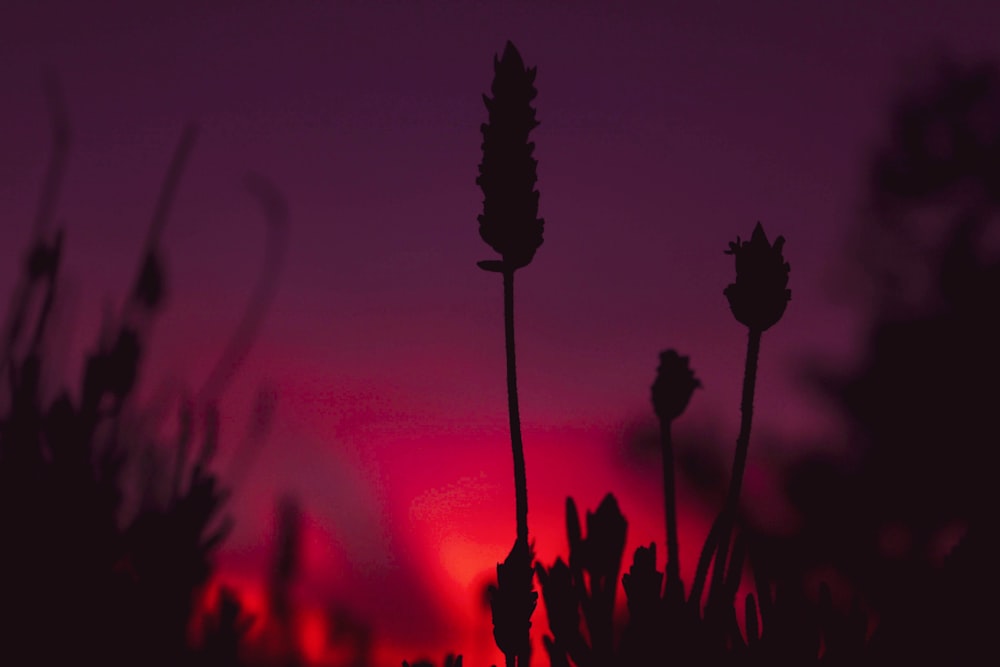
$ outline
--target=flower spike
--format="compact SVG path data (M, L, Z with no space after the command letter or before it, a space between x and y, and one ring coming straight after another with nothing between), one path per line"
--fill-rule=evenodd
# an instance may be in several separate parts
M532 156L535 144L528 140L529 132L538 125L531 102L537 94L533 84L537 68L526 68L520 55L512 43L508 40L502 58L494 58L495 77L491 89L493 97L483 96L490 120L481 126L483 156L476 181L483 191L483 213L478 217L480 234L484 241L502 256L502 262L480 262L481 268L488 271L515 270L529 264L541 243L544 221L537 216L539 193L535 190L537 161Z

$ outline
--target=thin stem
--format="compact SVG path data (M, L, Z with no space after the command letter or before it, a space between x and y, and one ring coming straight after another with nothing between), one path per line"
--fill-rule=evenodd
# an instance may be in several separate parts
M731 516L735 515L746 465L752 421L754 393L762 334L761 330L749 329L741 407L741 423L728 498L727 503L731 511Z
M146 249L155 248L158 244L167 220L170 209L175 197L184 169L197 138L198 129L196 124L188 123L184 128L168 167L154 210L150 226L147 232Z
M713 589L721 593L725 574L731 533L737 512L740 493L745 470L752 422L753 402L762 331L751 327L749 331L741 405L741 422L730 484L723 512L722 530L713 573Z
M713 523L706 537L699 557L688 600L688 604L696 610L700 609L700 605L708 570L715 552L722 527L722 518L721 513Z
M513 453L517 527L517 540L528 545L527 508L527 492L525 464L520 424L517 389L514 327L514 268L504 268L503 273L505 333L508 406L512 449Z
M289 234L287 205L282 194L263 177L251 173L246 180L246 184L251 193L258 201L264 213L266 225L265 257L249 301L245 307L242 318L218 360L196 396L195 403L200 406L207 405L219 398L250 350L273 300L276 292L288 243Z
M672 430L672 420L661 420L660 424L661 444L661 453L663 472L667 551L667 591L680 582L679 565L679 550L677 528L675 478L675 469Z
M50 117L52 145L40 192L33 228L32 251L45 247L43 239L53 217L58 196L65 172L71 141L71 130L67 108L58 77L53 73L48 72L43 75L43 87ZM17 344L20 338L36 284L29 274L22 279L11 302L5 334L4 348L0 353L0 375L6 370L7 364L13 361ZM54 277L50 276L47 294L52 295ZM36 327L36 339L41 333L41 327Z

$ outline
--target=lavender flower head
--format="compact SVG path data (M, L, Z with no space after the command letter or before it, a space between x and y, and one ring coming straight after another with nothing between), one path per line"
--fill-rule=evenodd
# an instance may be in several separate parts
M791 297L791 293L787 286L790 267L781 254L785 238L778 236L773 245L769 242L759 221L749 241L741 241L738 236L736 242L731 242L726 254L734 255L737 273L736 282L729 285L724 290L734 317L741 323L753 330L763 332L780 320Z
M483 213L478 217L480 234L484 241L502 256L502 263L491 261L479 263L486 270L500 270L501 266L511 270L523 267L530 263L538 247L542 244L543 220L537 217L539 193L535 190L537 161L532 156L535 143L528 141L529 132L538 125L531 102L537 94L533 84L537 68L526 68L520 55L512 43L507 42L502 58L494 58L495 75L491 89L493 97L483 96L490 120L481 126L483 156L476 181L484 194Z

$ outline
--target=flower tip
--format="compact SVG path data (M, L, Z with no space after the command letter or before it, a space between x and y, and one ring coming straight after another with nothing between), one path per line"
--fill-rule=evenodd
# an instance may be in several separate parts
M524 70L523 60L518 50L512 41L508 40L506 43L503 54L500 60L503 63L509 63L516 66L520 69Z

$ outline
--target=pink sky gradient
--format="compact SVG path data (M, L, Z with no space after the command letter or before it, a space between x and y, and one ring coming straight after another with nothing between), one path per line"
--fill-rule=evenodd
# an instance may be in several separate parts
M500 280L474 266L493 254L476 234L482 196L475 183L493 57L510 38L538 74L536 152L546 242L519 278L517 321L520 398L526 450L531 527L543 562L565 552L563 501L574 494L582 512L613 490L630 522L629 548L662 538L661 489L630 471L619 452L625 427L653 417L648 395L660 350L672 346L687 355L703 384L680 428L713 428L729 447L734 440L746 333L730 314L721 290L735 275L726 245L761 220L769 236L785 235L793 298L783 321L763 338L756 431L808 438L827 430L831 419L794 378L803 359L850 363L859 330L853 305L835 302L846 232L857 221L865 164L887 121L887 105L912 58L940 51L968 57L1000 55L1000 15L992 2L880 2L623 2L174 2L8 2L0 13L0 253L0 290L11 291L26 244L50 141L39 74L45 66L59 73L68 102L75 138L56 220L66 221L64 373L75 379L106 305L119 303L134 272L163 172L185 122L195 120L201 131L164 235L170 306L157 323L143 380L147 396L165 380L197 388L237 324L264 255L264 222L240 181L249 169L266 174L288 197L291 241L277 297L249 357L222 400L225 467L263 386L279 397L273 431L229 505L237 527L219 554L223 573L246 584L267 569L275 503L284 492L298 496L309 519L302 598L318 605L332 597L375 623L387 664L452 647L477 665L496 659L477 588L514 541L514 508L506 410ZM704 532L704 517L683 493L682 558L688 572Z

